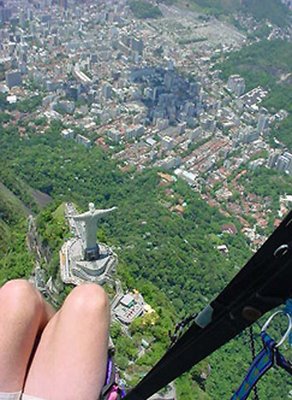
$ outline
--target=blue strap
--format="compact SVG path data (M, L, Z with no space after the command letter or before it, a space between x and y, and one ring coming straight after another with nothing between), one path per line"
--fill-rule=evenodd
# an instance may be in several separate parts
M288 299L286 303L284 311L292 317L292 299ZM289 343L292 347L292 331L289 336Z
M288 362L275 346L276 344L274 340L264 331L261 334L264 347L261 351L255 358L249 369L245 378L240 386L230 400L243 400L247 399L250 393L253 388L264 374L275 364L284 369L290 374L292 375L292 364Z
M275 342L264 332L261 334L264 345L264 347L261 351L256 357L252 363L249 369L245 378L240 386L230 400L243 400L247 399L252 389L263 375L273 366L274 362L274 354L273 347L275 346Z

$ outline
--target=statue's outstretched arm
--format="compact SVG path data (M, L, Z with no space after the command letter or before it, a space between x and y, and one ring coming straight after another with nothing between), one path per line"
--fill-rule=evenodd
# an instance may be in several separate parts
M77 215L73 215L72 217L74 220L78 220L79 221L80 219L82 222L85 218L89 216L89 213L88 212L81 214Z
M72 218L75 220L79 221L83 221L91 217L98 216L102 217L102 216L111 212L117 209L117 207L111 207L113 208L105 209L98 209L93 212L95 213L90 213L92 212L88 211L82 214L73 215Z
M105 209L100 209L96 210L96 214L98 215L99 214L103 214L101 215L109 213L117 209L117 207L111 207L113 208Z

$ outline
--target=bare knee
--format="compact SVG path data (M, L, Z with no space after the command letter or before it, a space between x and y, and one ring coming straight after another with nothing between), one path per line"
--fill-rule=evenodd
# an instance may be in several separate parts
M109 315L109 300L107 295L103 288L95 284L83 284L73 289L73 290L67 298L64 305L65 307L69 307L75 311L76 313L80 312L84 314L87 314L100 316L101 314L105 316Z
M41 296L39 292L27 281L23 279L18 279L7 282L1 289L0 292L1 302L2 306L6 308L6 313L12 317L17 315L17 317L22 316L28 320L40 319L42 314L43 308L43 301Z

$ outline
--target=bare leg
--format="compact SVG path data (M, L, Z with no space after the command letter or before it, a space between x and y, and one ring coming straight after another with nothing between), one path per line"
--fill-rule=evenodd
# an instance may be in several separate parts
M104 383L106 371L109 323L110 319L108 298L102 288L93 284L85 284L74 289L65 301L61 309L50 321L44 330L29 371L24 390L26 394L50 400L97 400Z
M37 290L28 282L24 280L15 280L7 283L0 290L0 392L16 392L22 390L30 358L35 342L36 338L55 311L46 304Z

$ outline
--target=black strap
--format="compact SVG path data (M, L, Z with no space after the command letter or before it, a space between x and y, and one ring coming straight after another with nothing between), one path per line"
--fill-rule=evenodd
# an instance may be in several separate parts
M261 315L283 303L292 295L292 259L291 254L292 222L292 211L261 248L248 262L245 266L209 306L206 311L173 346L133 390L126 396L124 400L145 400L166 385L233 338L243 330L257 320Z
M250 345L252 357L252 361L254 361L256 357L255 341L253 327L251 324L248 331L250 339ZM258 392L257 386L256 383L253 387L254 399L252 400L260 400Z
M288 372L291 376L292 374L292 364L281 355L280 352L276 352L276 364L281 367Z

